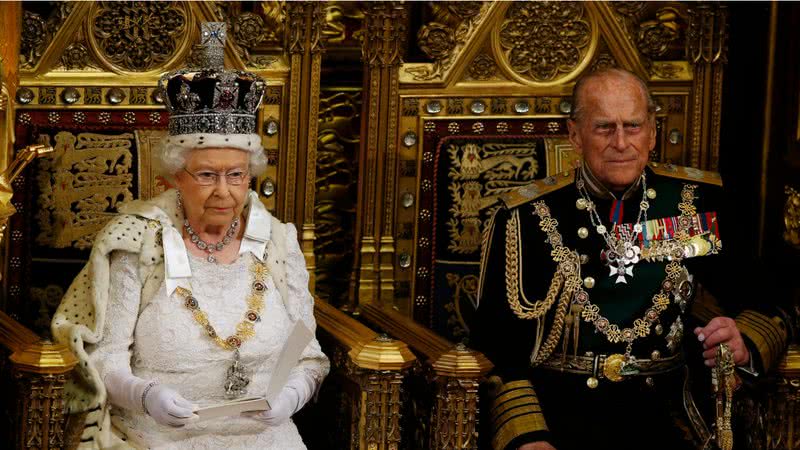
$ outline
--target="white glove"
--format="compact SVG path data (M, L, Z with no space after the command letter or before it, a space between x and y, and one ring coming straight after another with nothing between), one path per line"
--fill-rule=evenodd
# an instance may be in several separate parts
M105 375L104 383L108 392L109 401L117 406L136 411L143 411L150 415L158 424L176 427L181 427L199 418L194 412L198 407L186 400L174 389L134 376L125 370L119 370Z
M245 412L241 415L261 421L271 426L277 426L285 423L309 401L315 391L316 383L313 378L300 370L291 375L287 383L281 391L274 402L270 403L271 409L265 411L253 412Z

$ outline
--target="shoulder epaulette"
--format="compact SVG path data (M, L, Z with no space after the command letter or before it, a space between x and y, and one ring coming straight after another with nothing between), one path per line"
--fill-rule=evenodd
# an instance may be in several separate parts
M719 172L705 171L691 167L679 166L668 163L649 162L649 167L658 175L710 184L722 187L722 180Z
M575 177L575 170L570 170L535 181L530 184L522 186L501 195L500 200L509 208L513 208L534 200L546 194L557 190L574 183Z

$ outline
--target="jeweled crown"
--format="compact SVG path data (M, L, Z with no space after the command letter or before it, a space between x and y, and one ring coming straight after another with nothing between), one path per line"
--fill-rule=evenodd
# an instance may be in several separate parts
M249 134L256 133L256 114L262 100L266 85L263 79L253 73L234 70L226 70L224 66L224 48L226 36L226 24L221 22L206 22L201 25L201 56L200 67L177 70L163 75L159 81L159 87L162 91L167 109L170 113L169 134L173 136L198 133L225 134Z

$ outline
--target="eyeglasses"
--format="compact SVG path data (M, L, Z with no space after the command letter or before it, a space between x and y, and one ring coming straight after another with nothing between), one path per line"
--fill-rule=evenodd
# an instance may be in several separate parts
M224 177L227 184L235 186L241 185L248 175L248 172L243 170L237 169L227 173L223 174L210 171L202 171L195 173L190 172L185 168L182 169L187 173L200 185L207 186L216 185L220 178Z

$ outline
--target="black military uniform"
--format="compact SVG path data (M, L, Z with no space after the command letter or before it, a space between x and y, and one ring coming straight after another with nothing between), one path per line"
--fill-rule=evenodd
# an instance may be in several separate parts
M670 165L650 163L643 177L618 198L603 188L586 168L564 173L509 192L485 232L481 269L480 304L471 331L472 347L483 352L495 365L482 421L494 449L516 448L527 442L546 440L559 450L594 448L637 449L692 449L710 436L685 384L687 372L682 339L687 334L695 356L703 352L686 321L697 278L718 298L741 298L728 293L735 285L722 272L719 204L723 203L719 174ZM780 317L735 305L737 324L747 342L755 369L768 368L781 353L786 339L785 326Z

